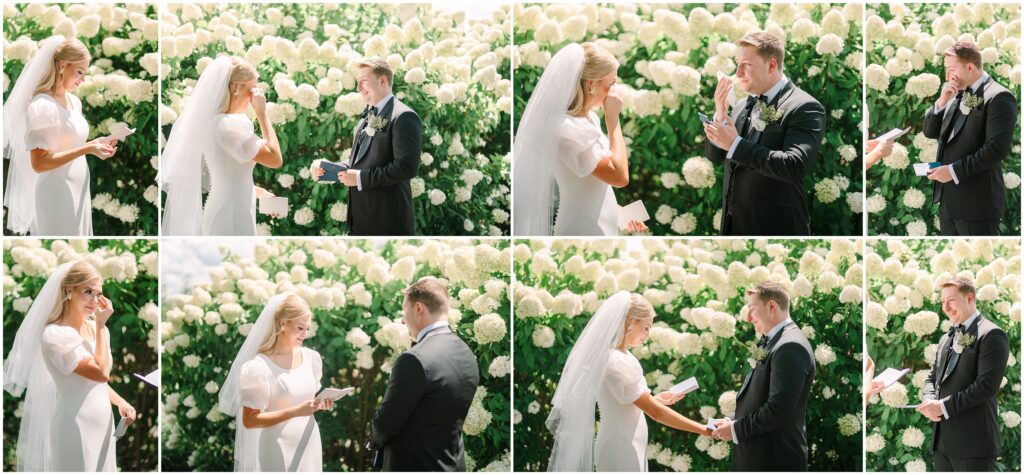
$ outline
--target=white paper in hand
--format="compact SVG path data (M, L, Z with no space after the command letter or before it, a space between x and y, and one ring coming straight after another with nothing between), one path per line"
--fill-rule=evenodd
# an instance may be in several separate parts
M112 437L119 438L125 435L127 428L127 423L128 417L122 417L119 421L114 433Z
M687 394L699 388L699 385L695 377L692 377L671 387L668 391L676 395L683 394Z
M650 218L650 217L642 202L638 200L624 207L620 207L618 221L619 228L624 230L628 228L630 221L647 222Z
M941 162L931 162L929 163L914 163L913 166L916 176L927 176L929 171L934 168L941 166Z
M286 216L288 213L288 198L276 196L272 197L259 198L259 212L262 214L269 215Z
M883 389L888 387L894 384L911 370L907 369L898 370L894 368L889 368L873 378L872 382L881 382L884 384Z
M717 424L727 421L728 419L723 418L719 419L713 418L709 418L707 423L706 426L709 430L713 431L717 429Z
M324 388L315 398L322 401L326 400L337 401L337 400L354 392L354 388L352 387L342 389L332 388Z
M160 387L161 377L160 371L161 370L157 369L146 375L141 375L137 373L133 373L134 376L147 383L158 388Z
M114 140L119 142L123 142L127 137L129 135L133 134L137 129L132 129L125 126L113 132L107 136L107 142Z
M888 132L878 137L874 140L882 141L889 140L894 140L908 133L912 129L910 127L903 129L895 128Z

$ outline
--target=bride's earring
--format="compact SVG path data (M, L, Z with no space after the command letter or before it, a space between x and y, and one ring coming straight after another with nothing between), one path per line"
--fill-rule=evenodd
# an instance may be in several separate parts
M71 298L71 294L69 293L67 293L65 299L66 300L70 300Z

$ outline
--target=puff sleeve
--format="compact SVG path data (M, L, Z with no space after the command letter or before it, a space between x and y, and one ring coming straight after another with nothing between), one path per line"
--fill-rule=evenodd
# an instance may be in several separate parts
M617 351L611 351L606 369L604 383L611 394L620 404L630 404L636 401L642 394L650 392L643 377L642 369L631 364L630 357Z
M310 359L314 378L316 383L316 388L315 393L318 393L322 387L321 381L323 376L323 364L321 355L317 351L307 348L305 350L307 355Z
M70 328L53 325L45 327L42 336L42 347L44 355L59 372L66 376L72 373L81 361L92 356L90 352L84 347L84 341L79 333Z
M580 177L591 175L600 161L611 155L611 151L601 143L602 133L599 127L589 120L585 122L577 118L566 117L561 126L559 142L559 157L568 169Z
M26 150L42 149L53 151L59 146L60 116L59 106L47 98L41 96L34 99L27 108L26 117L27 125L25 139Z
M260 410L265 410L269 405L271 393L270 385L271 373L265 362L256 357L243 365L240 372L238 381L241 405L247 407Z
M231 159L243 164L254 159L262 147L266 144L265 140L256 135L253 123L247 117L237 114L228 114L223 116L218 123L216 133L218 143Z

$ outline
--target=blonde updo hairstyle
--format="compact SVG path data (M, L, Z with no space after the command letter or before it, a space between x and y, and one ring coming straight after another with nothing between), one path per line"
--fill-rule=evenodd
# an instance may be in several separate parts
M297 295L293 294L285 298L278 308L274 316L274 321L272 327L264 339L259 348L259 353L266 353L273 349L277 341L277 336L282 333L285 326L289 323L293 321L312 316L311 308L305 300Z
M576 86L576 93L568 108L568 114L577 116L585 112L591 96L590 87L586 82L599 80L618 69L619 63L615 57L606 49L592 42L586 42L581 45L584 50L584 62L579 82Z
M240 93L243 84L259 77L258 73L255 67L245 60L236 56L231 56L231 70L228 82L228 93L220 109L220 113L227 113L229 109L232 97Z
M72 292L74 288L83 285L94 282L98 282L102 283L102 276L93 265L84 260L80 260L71 266L64 278L60 281L61 291L58 301L52 310L47 321L48 325L61 321L67 314L70 309L70 299L66 297Z
M622 349L624 348L626 335L635 324L642 322L651 321L655 318L656 314L653 307L649 301L641 295L633 292L630 296L630 303L623 326L623 333L616 347Z
M67 38L56 49L53 56L53 61L49 70L35 90L34 94L46 93L50 94L54 93L58 84L62 83L63 79L63 70L68 64L86 61L91 61L91 55L84 43L76 38Z

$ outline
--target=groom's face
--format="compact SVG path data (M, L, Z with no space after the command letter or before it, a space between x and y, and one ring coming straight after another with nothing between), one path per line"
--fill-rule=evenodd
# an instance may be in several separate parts
M737 49L735 58L737 66L736 77L744 91L750 94L762 94L768 90L773 84L769 84L771 71L776 68L774 60L762 57L753 46L742 46Z
M754 326L756 333L761 335L765 334L773 328L777 322L773 322L773 308L774 302L768 301L763 301L759 295L751 294L746 296L748 309L746 321Z
M386 78L374 74L371 68L360 68L357 78L357 88L364 102L368 105L373 106L388 94L388 87L386 84Z
M959 289L954 286L948 286L941 289L941 302L944 313L949 317L953 324L960 324L972 315L976 308L973 294L964 294Z

